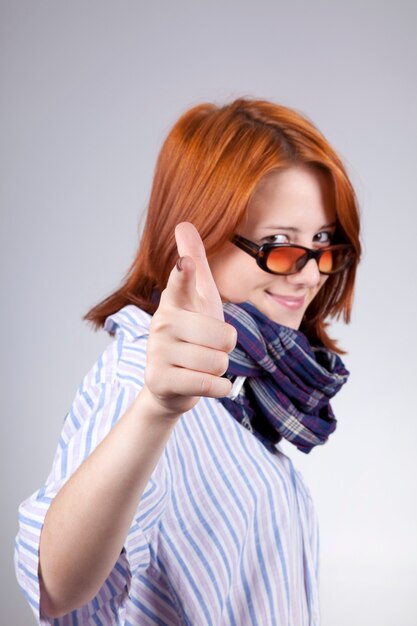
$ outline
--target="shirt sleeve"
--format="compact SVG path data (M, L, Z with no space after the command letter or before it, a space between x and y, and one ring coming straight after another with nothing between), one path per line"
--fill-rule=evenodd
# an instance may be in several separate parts
M110 382L96 382L86 377L65 420L51 472L44 486L22 503L19 509L19 530L16 541L15 562L18 581L39 623L43 625L64 626L84 624L118 624L123 613L125 601L129 593L131 579L138 571L147 567L149 563L149 549L146 537L162 514L167 486L163 460L159 463L146 488L126 539L124 547L111 573L96 596L86 605L61 618L48 618L40 614L38 569L39 540L46 513L55 496L71 475L106 435L134 400L138 391L138 384L126 384L117 379Z

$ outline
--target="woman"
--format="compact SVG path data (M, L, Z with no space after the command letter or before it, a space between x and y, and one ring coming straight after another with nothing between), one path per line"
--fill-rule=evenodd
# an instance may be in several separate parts
M240 99L223 107L206 104L191 109L176 123L163 146L157 164L146 224L136 259L120 289L90 311L86 318L116 337L84 379L66 419L53 467L45 486L21 506L16 561L19 581L41 624L229 624L290 625L318 624L317 531L312 502L301 478L277 444L283 436L305 452L326 441L336 424L329 401L349 376L327 331L326 318L342 316L349 322L356 266L360 255L358 210L353 190L340 159L313 125L295 111L264 101Z

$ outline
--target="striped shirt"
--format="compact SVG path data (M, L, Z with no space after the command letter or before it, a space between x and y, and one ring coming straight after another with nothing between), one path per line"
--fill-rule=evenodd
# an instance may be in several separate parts
M132 304L107 319L105 328L116 337L83 380L65 421L50 474L44 486L20 506L15 558L19 583L40 624L59 626L102 625L137 626L221 626L315 626L319 625L318 602L318 536L315 514L308 491L290 459L277 448L270 450L232 417L218 400L202 397L194 409L180 418L139 503L120 557L101 589L89 603L61 618L50 619L39 614L38 546L43 520L51 502L64 483L109 431L132 402L143 384L150 316Z

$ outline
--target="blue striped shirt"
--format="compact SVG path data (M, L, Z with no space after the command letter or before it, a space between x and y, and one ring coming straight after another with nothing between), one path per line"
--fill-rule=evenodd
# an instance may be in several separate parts
M318 535L315 515L309 492L288 458L278 448L272 451L236 421L216 399L201 398L195 408L180 418L139 503L120 557L100 591L88 604L59 619L50 619L39 614L38 547L43 521L51 501L68 478L105 436L132 402L143 384L150 316L130 304L106 320L106 330L115 333L115 338L84 379L66 418L50 474L44 486L20 506L15 558L18 580L40 624L59 626L99 625L142 626L221 626L317 626L319 622L318 593Z

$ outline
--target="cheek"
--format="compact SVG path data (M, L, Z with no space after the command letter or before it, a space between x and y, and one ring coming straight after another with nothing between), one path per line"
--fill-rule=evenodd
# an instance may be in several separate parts
M318 290L320 290L326 282L328 280L329 276L323 275L322 274L321 279L318 288Z
M215 277L215 281L222 299L236 302L244 300L248 284L247 280L241 278L246 275L241 264L235 263L228 263L219 273L218 271Z
M246 300L249 293L256 283L256 277L258 268L255 261L248 256L233 250L232 252L218 254L216 257L210 260L210 265L212 274L222 299L234 302L240 302Z
M314 298L324 285L328 279L330 277L322 275L314 293L312 297L312 299Z

